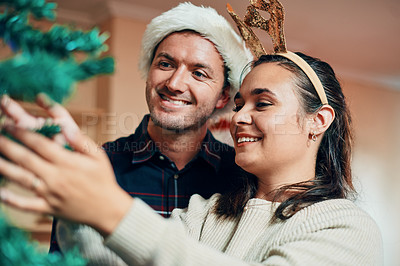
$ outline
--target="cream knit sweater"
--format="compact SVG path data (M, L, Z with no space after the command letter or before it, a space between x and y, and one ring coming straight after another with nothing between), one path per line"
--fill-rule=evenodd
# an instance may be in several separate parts
M252 199L247 203L244 213L239 219L229 220L220 220L212 211L219 196L217 193L208 201L197 195L193 195L186 210L175 209L171 219L165 220L139 199L135 199L131 209L113 233L104 242L98 233L89 227L60 224L59 232L61 249L65 250L78 243L83 254L94 265L181 265L328 265L381 265L383 260L382 255L382 242L380 232L372 218L350 201L345 199L329 200L314 204L300 211L286 221L272 224L269 222L275 208L272 203L261 199Z

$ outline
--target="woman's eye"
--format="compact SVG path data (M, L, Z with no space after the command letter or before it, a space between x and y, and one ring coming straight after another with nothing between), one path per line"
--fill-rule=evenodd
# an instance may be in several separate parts
M273 104L266 102L258 102L257 104L256 102L256 107L259 108L267 107Z

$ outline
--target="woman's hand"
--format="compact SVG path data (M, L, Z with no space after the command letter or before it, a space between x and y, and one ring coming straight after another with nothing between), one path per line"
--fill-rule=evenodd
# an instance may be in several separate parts
M0 105L1 111L5 114L3 123L6 125L14 125L15 127L27 129L37 129L42 127L48 120L42 117L36 117L26 112L17 102L10 98L6 94L1 97ZM42 93L37 96L36 103L41 107L42 107L52 121L51 122L60 126L62 130L64 137L68 138L68 136L72 135L79 130L79 128L69 113L64 107L50 99L47 95Z
M106 155L92 140L85 136L78 130L69 135L68 142L75 151L70 151L43 136L15 126L7 126L6 130L25 145L25 147L3 136L0 136L0 153L10 161L0 158L0 174L4 175L7 179L19 185L36 193L37 197L33 198L17 195L2 187L0 193L1 200L5 203L18 209L40 213L50 214L74 221L87 224L93 227L105 236L112 232L129 209L132 203L132 199L126 192L122 190L116 182L112 168Z

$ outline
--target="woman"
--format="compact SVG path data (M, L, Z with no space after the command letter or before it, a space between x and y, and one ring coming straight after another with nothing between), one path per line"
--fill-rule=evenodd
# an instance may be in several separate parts
M239 93L235 97L235 114L232 119L231 130L236 152L236 163L252 175L242 179L234 179L234 188L231 193L221 195L217 194L206 200L198 196L193 196L187 209L174 211L172 219L167 221L157 215L142 201L125 196L116 187L112 197L102 194L100 198L117 199L124 212L113 209L106 213L103 206L81 207L74 198L85 200L84 189L80 192L72 191L67 203L72 206L64 207L51 197L43 196L41 204L46 207L29 209L55 214L90 225L105 237L105 242L97 232L88 227L65 224L59 228L59 233L67 240L60 244L65 250L78 243L83 254L93 263L123 264L120 258L129 265L259 265L376 265L381 263L381 245L380 232L372 219L347 198L353 192L350 164L352 138L351 134L350 117L341 88L331 67L326 63L314 58L298 53L316 72L324 88L329 104L322 104L311 82L295 63L279 55L265 55L253 64L253 68L244 80ZM3 201L15 206L24 208L14 196L2 193ZM71 142L79 151L83 151L83 137L78 134ZM102 187L114 186L112 178L98 177ZM14 135L29 146L25 141L26 132L14 129ZM57 180L67 189L68 184L64 177ZM96 220L88 214L94 211L100 212ZM86 197L96 197L95 191L88 191ZM45 185L38 195L47 195ZM106 165L106 159L97 154L102 164ZM44 157L44 152L33 149ZM57 169L60 174L68 169ZM9 142L1 141L2 145Z

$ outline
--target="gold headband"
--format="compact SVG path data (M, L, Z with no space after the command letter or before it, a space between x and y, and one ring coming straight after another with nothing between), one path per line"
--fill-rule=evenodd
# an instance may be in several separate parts
M267 54L260 41L250 27L255 27L261 29L267 32L271 38L273 43L274 53L290 60L303 70L312 83L323 105L328 103L325 91L321 82L316 73L306 61L293 52L287 51L283 25L284 23L284 10L282 4L277 0L269 0L269 4L267 0L250 0L250 6L247 7L247 11L243 22L228 3L227 6L227 10L237 25L240 33L248 46L252 51L256 58ZM258 10L262 10L268 12L270 15L270 19L266 19L259 14Z

